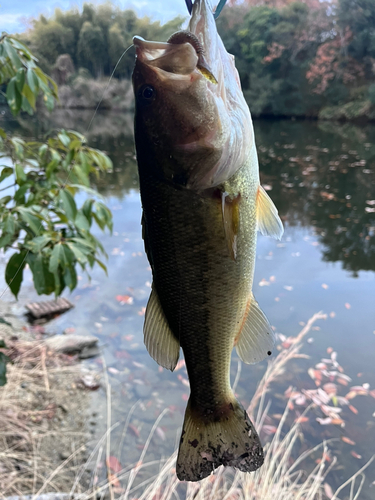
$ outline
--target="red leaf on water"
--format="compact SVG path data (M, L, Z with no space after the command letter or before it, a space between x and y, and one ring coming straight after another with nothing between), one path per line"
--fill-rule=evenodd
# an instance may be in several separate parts
M328 483L324 483L324 491L329 500L330 499L333 497L333 491L331 487Z
M352 440L349 438L345 436L343 436L342 435L341 440L344 442L351 445L355 445L356 443Z
M301 416L297 418L296 418L295 422L298 423L304 423L309 421L309 418L305 416Z
M122 304L133 304L134 300L133 297L132 297L128 295L116 295L116 300Z
M185 366L185 361L186 360L182 359L180 360L179 360L176 366L174 371L178 371L179 370Z
M355 406L350 405L348 406L349 408L354 414L358 414L358 412L357 408L353 407Z
M120 463L116 457L114 456L109 456L106 461L107 467L113 471L115 473L120 472L122 469L122 467Z

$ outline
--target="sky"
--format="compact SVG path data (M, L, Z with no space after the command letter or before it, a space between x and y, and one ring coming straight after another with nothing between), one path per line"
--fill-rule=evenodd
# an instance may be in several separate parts
M84 0L0 0L0 33L5 30L9 33L13 33L25 31L29 25L28 20L32 17L36 17L40 14L44 14L48 16L53 14L55 8L60 8L65 11L74 6L82 7ZM184 0L118 0L111 2L122 8L132 8L140 15L146 15L151 16L154 20L159 19L164 22L178 15L188 15L186 6ZM105 3L102 1L88 0L87 3Z

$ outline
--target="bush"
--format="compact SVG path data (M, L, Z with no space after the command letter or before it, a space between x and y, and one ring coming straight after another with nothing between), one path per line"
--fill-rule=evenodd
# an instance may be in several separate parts
M12 160L10 165L2 165L0 180L5 195L0 200L0 248L17 250L9 258L5 272L5 278L13 294L17 297L22 283L24 266L29 263L37 293L60 295L66 286L72 291L77 285L76 265L86 271L96 263L105 270L105 266L98 257L105 252L101 242L90 232L94 221L102 229L112 229L112 215L103 202L97 200L97 193L90 188L90 175L113 168L111 160L103 153L86 145L84 137L77 132L61 130L54 134L45 142L27 142L18 137L7 134L0 128L0 157ZM3 35L0 39L0 85L6 86L6 99L13 114L18 115L21 110L33 114L39 92L43 94L43 99L49 109L53 108L57 95L57 85L36 64L36 59L24 45L11 36ZM80 208L76 206L75 195L80 191L86 191L90 196Z

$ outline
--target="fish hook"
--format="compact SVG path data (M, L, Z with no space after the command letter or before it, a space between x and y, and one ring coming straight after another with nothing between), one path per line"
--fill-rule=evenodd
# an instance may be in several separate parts
M220 1L215 11L214 16L215 20L218 18L225 5L227 1L228 0L220 0ZM188 11L191 16L193 5L192 0L185 0Z

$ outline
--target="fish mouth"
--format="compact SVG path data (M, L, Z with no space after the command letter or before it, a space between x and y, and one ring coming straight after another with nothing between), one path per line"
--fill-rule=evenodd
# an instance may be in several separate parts
M187 31L178 31L171 36L167 42L161 42L147 41L142 38L137 36L133 38L133 42L136 48L136 55L139 60L169 73L184 75L190 74L196 69L210 82L216 84L218 83L209 66L205 58L204 49L198 38L194 33Z
M178 76L184 76L189 75L194 72L197 68L199 57L195 49L192 44L188 42L175 44L167 42L161 42L147 41L137 36L133 38L133 43L136 49L136 56L139 61L153 67L157 70Z

